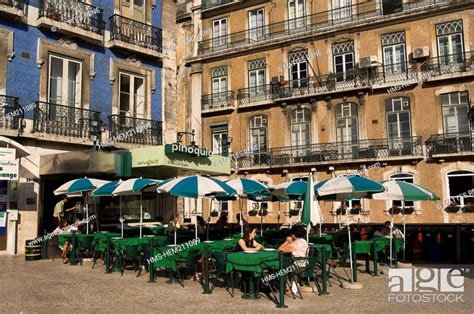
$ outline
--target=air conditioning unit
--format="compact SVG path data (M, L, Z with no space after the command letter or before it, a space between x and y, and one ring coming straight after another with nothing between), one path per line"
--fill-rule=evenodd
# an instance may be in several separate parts
M423 46L425 47L414 48L412 54L413 59L416 59L429 57L429 47L427 46Z
M378 61L377 60L377 56L369 56L371 57L361 58L359 61L359 67L363 69L368 68L370 68L376 66Z

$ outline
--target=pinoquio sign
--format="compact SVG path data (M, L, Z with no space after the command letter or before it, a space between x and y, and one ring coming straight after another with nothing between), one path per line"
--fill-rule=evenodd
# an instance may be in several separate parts
M171 152L173 153L175 152L184 153L199 157L209 157L213 155L212 151L208 151L207 149L194 146L184 146L177 144L171 144Z

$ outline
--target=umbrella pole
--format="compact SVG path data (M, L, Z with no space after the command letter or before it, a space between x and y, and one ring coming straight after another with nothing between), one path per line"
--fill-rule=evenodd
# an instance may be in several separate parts
M392 262L392 257L393 253L392 252L393 232L393 211L391 214L390 235L390 253L389 259L390 257L390 261L389 265L391 269L393 267Z
M349 222L349 218L347 208L346 210L346 219L348 234L349 247L349 251L351 275L351 283L354 283L354 277L353 272L354 274L353 267L354 269L352 254L352 248L351 235L351 231ZM343 204L342 208L345 208L345 203L344 201Z
M262 237L263 235L263 215L261 215L261 230L260 233ZM262 210L260 213L263 214Z
M123 223L124 223L122 215L122 209L121 194L119 197L119 206L120 214L121 230L121 236L123 239L124 229Z
M195 239L197 242L198 237L197 222L197 206L198 200L196 197L195 202L195 211L196 215L195 220Z
M243 199L239 197L240 213L240 217L239 221L241 232L241 237L243 237L243 209L242 210L243 204Z
M209 208L207 222L207 228L206 233L207 231L206 240L209 241L209 230L210 218L211 218L210 214L212 207L212 200L210 200L209 204Z
M406 254L405 256L406 250L406 230L405 213L405 205L403 202L402 213L403 231L403 262L407 261L406 260Z
M88 205L88 196L86 191L85 194L85 199L86 205L85 203L86 213L86 222L87 232L85 233L89 234L89 222Z
M97 228L97 232L100 232L99 221L98 219L99 215L99 210L97 206L96 200L97 199L93 198L95 211L96 215Z
M142 238L142 228L143 218L143 214L142 197L142 191L140 194L140 238Z
M173 218L174 228L174 243L175 247L177 243L177 225L176 227L177 222L174 221L176 217L176 209L178 197L176 197L176 202L174 208L174 214Z

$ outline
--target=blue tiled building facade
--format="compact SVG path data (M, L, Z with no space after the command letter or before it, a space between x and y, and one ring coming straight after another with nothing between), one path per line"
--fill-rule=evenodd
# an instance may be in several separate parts
M151 145L161 144L162 96L161 90L162 58L161 1L129 0L114 1L110 0L79 1L69 0L1 0L0 8L0 93L3 105L0 115L5 117L0 123L0 128L15 135L30 134L33 138L40 134L54 135L57 141L73 142L80 139L79 143L92 145L142 124L150 124L146 132L129 141ZM19 107L21 114L7 115Z

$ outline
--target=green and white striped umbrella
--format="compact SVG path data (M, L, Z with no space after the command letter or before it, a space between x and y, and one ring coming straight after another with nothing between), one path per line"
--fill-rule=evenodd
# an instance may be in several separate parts
M432 201L439 200L439 197L434 193L419 185L399 180L389 180L381 182L385 189L385 191L380 193L376 193L372 195L372 199L383 200L413 201Z

